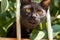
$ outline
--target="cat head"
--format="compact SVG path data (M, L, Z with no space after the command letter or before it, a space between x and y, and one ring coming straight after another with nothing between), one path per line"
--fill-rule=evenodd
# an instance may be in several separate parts
M31 0L21 0L21 21L22 25L26 26L28 29L31 28L29 29L34 28L38 25L39 25L39 24L43 19L44 21L44 19L46 15L46 11L49 5L50 1L48 3L48 0L44 0L40 3L35 2L31 2Z

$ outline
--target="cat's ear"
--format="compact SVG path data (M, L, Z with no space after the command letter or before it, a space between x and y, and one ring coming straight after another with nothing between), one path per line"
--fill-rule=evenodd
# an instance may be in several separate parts
M21 0L21 4L24 5L31 3L31 0Z
M42 7L44 7L46 10L50 4L50 1L52 0L42 0L42 2L40 3Z

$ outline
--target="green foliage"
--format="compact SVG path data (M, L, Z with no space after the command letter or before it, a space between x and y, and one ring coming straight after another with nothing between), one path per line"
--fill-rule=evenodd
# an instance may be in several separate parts
M16 2L12 0L13 1L9 0L2 0L1 3L1 7L0 20L0 36L2 37L6 37L7 31L10 26L14 23L16 17L15 16L16 7L14 6L16 6Z
M60 14L60 0L51 0L50 12L51 12L51 16L57 16L57 15ZM59 11L59 13L57 14L57 11ZM57 15L56 14L57 14Z
M53 36L56 37L59 33L60 35L60 25L53 25L52 27L53 29L53 33L54 31Z
M1 13L7 10L9 5L8 0L2 0L1 3Z
M41 31L34 29L31 34L30 36L30 40L39 40L44 37L45 34L44 31Z

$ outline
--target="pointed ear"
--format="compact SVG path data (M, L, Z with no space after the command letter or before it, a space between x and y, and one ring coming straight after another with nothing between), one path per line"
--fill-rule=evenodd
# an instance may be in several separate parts
M43 6L46 10L50 4L50 1L52 0L42 0L41 4L42 8Z
M21 4L24 5L31 3L31 0L21 0Z

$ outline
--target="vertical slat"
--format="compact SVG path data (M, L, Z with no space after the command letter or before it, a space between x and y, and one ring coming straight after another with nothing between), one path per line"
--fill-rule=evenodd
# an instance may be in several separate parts
M50 13L49 9L51 8L48 8L47 13L47 23L48 33L48 37L49 39L47 40L53 40L53 31L51 25Z
M20 0L16 0L17 5L15 6L17 6L16 13L16 22L17 34L17 40L21 40L21 30L20 19Z

